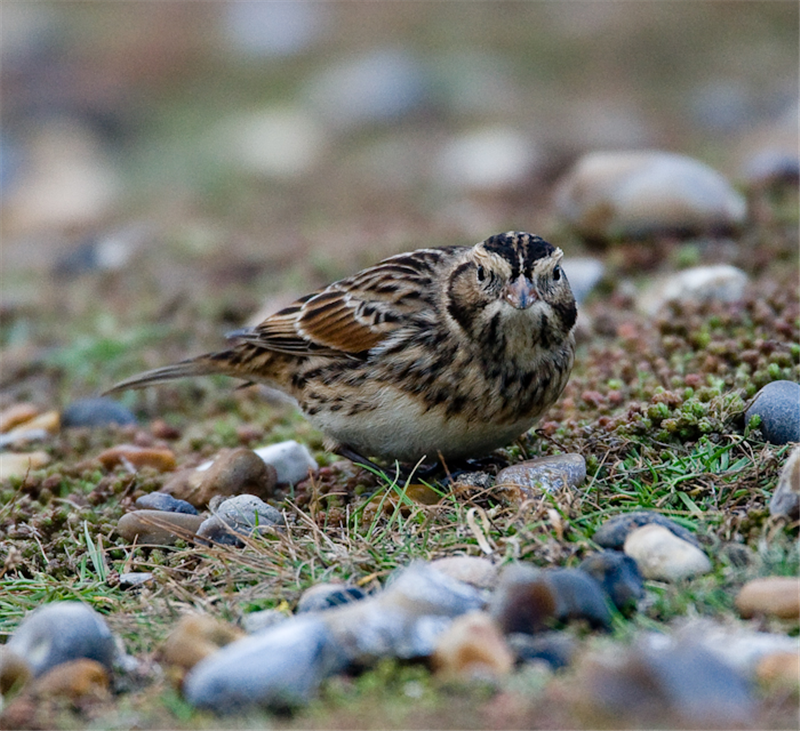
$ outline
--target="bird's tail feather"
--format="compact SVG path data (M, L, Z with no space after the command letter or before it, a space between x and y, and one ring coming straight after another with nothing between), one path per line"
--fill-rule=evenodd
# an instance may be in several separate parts
M226 369L218 362L208 356L200 356L200 357L183 361L178 363L153 369L130 377L114 385L103 394L106 395L132 389L137 389L151 386L179 378L201 376L224 373Z

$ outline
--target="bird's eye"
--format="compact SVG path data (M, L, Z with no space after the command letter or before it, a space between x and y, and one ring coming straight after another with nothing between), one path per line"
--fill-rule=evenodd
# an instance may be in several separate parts
M484 268L482 265L478 265L477 270L477 278L479 282L481 282L485 281L486 277L486 273Z
M553 272L552 277L553 275L553 280L556 281L560 280L562 273L561 267L558 265L554 268Z

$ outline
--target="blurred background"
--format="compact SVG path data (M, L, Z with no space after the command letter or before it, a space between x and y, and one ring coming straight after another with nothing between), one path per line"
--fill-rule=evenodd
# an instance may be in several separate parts
M796 2L301 2L3 2L2 11L0 326L6 372L0 385L8 388L45 352L70 350L62 364L78 371L86 361L135 350L145 366L168 361L166 345L150 359L144 349L165 333L188 333L174 342L174 355L185 356L195 337L218 345L223 330L395 252L425 246L472 243L512 227L537 232L561 245L569 256L591 251L553 205L555 186L582 154L599 150L661 149L685 153L715 168L743 193L766 171L797 173L798 7ZM89 375L77 390L109 384Z

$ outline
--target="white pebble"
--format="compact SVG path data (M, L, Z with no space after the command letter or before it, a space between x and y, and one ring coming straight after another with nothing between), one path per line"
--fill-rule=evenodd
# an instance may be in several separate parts
M627 537L624 544L624 553L635 560L643 576L647 579L676 582L697 575L708 573L712 567L710 561L704 552L695 546L679 538L665 527L655 524L648 524L631 532Z

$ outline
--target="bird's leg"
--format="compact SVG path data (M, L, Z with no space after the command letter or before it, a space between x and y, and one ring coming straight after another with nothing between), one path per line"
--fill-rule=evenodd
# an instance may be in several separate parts
M369 459L363 456L355 450L348 446L344 445L341 445L336 448L336 453L357 465L363 466L376 471L379 473L384 473L384 469Z

